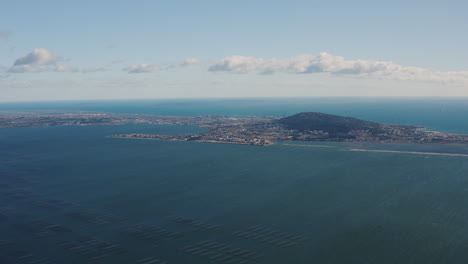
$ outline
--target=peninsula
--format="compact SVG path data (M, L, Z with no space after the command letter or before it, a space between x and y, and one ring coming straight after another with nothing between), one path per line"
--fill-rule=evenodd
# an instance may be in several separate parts
M0 128L44 127L74 125L78 126L101 125L142 124L177 125L193 125L207 129L204 133L189 135L125 134L113 135L111 137L124 138L140 138L230 144L253 145L261 146L274 144L279 141L314 141L347 142L400 143L446 144L451 143L468 144L468 135L448 133L427 130L423 127L414 125L405 125L385 124L353 118L316 112L306 112L282 118L272 116L260 117L251 116L235 117L229 117L217 115L201 116L159 116L136 114L122 114L78 111L74 112L46 111L35 111L33 112L0 112Z
M449 143L468 144L468 135L430 131L421 126L384 124L353 118L314 112L304 112L292 116L281 118L220 119L218 123L206 125L207 131L196 135L165 135L131 134L114 135L114 137L127 138L142 138L215 143L253 145L261 146L273 144L278 141L313 141L394 143Z

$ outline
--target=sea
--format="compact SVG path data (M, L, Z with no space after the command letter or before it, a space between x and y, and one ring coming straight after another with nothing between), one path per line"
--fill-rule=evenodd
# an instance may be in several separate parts
M468 145L372 144L366 143L282 142L269 146L254 146L121 138L111 138L110 135L125 133L190 134L205 131L195 126L125 124L112 126L66 126L31 128L0 128L0 263L64 263L217 264L262 263L266 264L431 263L468 263ZM256 116L282 117L301 112L320 112L354 117L383 123L420 125L432 130L468 134L468 98L373 98L315 97L311 98L195 99L0 103L0 112L33 112L37 110L86 111L182 116L219 115L239 117Z

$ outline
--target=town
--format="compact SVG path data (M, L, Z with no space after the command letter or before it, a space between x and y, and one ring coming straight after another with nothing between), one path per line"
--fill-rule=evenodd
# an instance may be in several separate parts
M253 116L230 117L218 115L198 116L159 116L136 114L123 114L92 112L71 112L43 111L41 112L14 112L0 113L0 128L15 128L61 126L117 125L128 124L183 125L194 125L205 129L203 133L190 135L163 135L130 133L126 134L110 135L116 138L140 138L214 143L264 146L273 144L280 141L310 141L353 142L395 143L444 144L454 143L461 144L468 144L468 135L457 134L432 131L418 125L404 125L384 124L347 117L311 112L301 113L283 118L272 116L259 117Z

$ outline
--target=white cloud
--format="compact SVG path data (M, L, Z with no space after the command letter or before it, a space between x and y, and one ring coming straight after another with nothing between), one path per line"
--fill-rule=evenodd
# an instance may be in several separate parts
M188 58L183 61L179 63L179 66L187 66L197 64L200 62L198 59L194 58Z
M49 51L45 49L41 48L36 48L31 52L19 58L15 61L14 66L29 65L46 65L55 64L58 60L59 62L60 58L55 56Z
M61 58L57 57L50 52L46 49L40 48L36 48L31 52L24 55L16 60L13 65L8 71L12 73L37 72L48 71L52 70L57 62L61 60Z
M195 58L186 58L185 60L170 63L163 65L162 68L163 69L167 70L180 67L186 67L192 65L199 64L200 62L201 61Z
M383 79L404 80L429 81L448 82L459 82L468 83L468 71L439 72L417 67L403 66L392 62L365 60L346 60L340 56L336 56L326 53L321 53L316 56L308 54L286 59L268 59L240 56L233 56L227 57L219 61L210 67L209 71L216 72L220 71L236 73L252 73L271 74L277 72L302 74L323 73L344 76L367 77Z
M62 64L56 64L63 59L54 55L53 53L46 49L40 48L35 48L32 52L28 53L19 58L14 62L13 66L8 69L8 72L13 73L40 72L50 71L59 72L75 72L86 73L97 72L107 70L103 67L79 67Z
M134 64L127 67L126 66L123 70L128 72L129 74L144 73L149 73L157 71L157 67L153 65L149 64Z
M78 67L67 65L57 65L54 70L56 72L70 72L74 73L78 72L83 73L89 73L105 71L107 70L103 67Z

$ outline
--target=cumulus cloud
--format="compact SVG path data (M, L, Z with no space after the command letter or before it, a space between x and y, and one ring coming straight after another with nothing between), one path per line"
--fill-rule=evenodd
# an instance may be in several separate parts
M340 56L336 56L326 53L321 53L318 55L312 55L308 54L286 59L269 59L241 56L233 56L227 57L219 61L210 67L208 71L217 72L250 73L272 74L278 72L286 73L303 74L323 73L328 74L344 76L367 77L385 79L427 81L454 82L464 82L468 83L468 71L439 72L417 67L403 66L392 62L365 60L346 60Z
M128 72L129 74L144 73L148 73L155 72L157 69L157 67L153 65L149 64L134 64L124 68L123 70Z
M60 58L55 56L49 51L45 49L41 48L36 48L31 52L19 58L15 61L14 66L29 65L46 65L55 64L58 60L59 62Z
M97 72L107 70L103 67L78 67L69 65L61 64L56 64L63 59L54 55L53 53L46 49L40 48L35 48L32 52L28 53L17 59L14 63L12 67L7 70L10 73L42 72L46 71L63 72L75 72L86 73Z
M13 65L8 71L12 73L36 72L47 71L52 70L57 62L61 60L61 58L54 55L46 49L40 48L36 48L31 52L24 55L16 60Z

